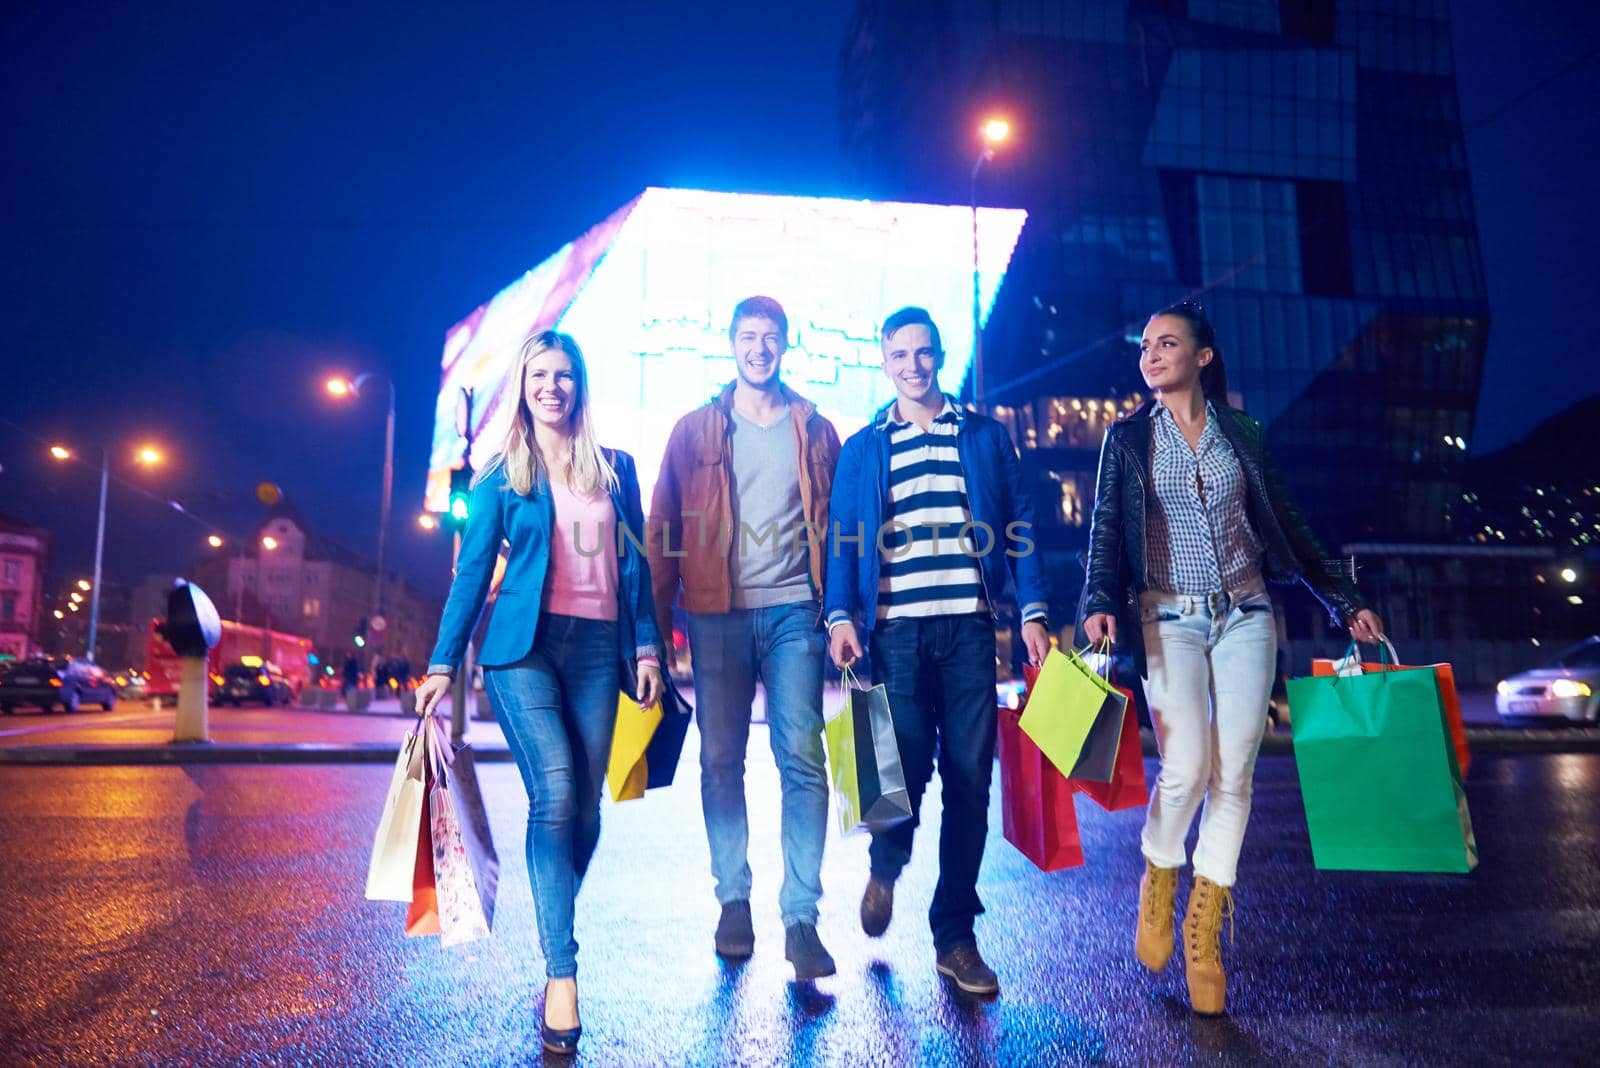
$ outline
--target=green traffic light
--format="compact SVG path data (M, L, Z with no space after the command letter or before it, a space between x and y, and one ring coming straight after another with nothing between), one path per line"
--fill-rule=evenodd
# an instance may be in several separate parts
M465 523L468 517L468 497L462 493L451 496L449 507L449 514L456 523Z

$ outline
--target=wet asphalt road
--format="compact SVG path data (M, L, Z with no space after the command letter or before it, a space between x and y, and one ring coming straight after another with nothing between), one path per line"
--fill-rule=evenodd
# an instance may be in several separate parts
M1600 755L1480 756L1467 786L1483 863L1471 877L1319 873L1312 868L1291 758L1264 757L1238 888L1237 940L1228 952L1231 1017L1200 1021L1186 1011L1179 968L1152 978L1130 959L1141 811L1105 815L1079 801L1088 866L1046 876L1000 838L997 807L981 888L989 907L978 936L1005 989L992 1003L961 996L935 976L924 914L935 876L936 798L899 892L897 917L883 940L865 939L854 915L866 868L864 840L829 838L821 930L841 973L814 986L792 983L777 913L776 776L759 727L750 749L757 954L742 968L721 965L709 944L715 916L692 763L672 789L608 809L600 851L579 902L581 1006L586 1029L578 1064L791 1064L1582 1063L1600 1046ZM535 1004L543 983L521 846L526 804L514 766L490 763L480 770L504 867L493 938L451 950L400 935L404 905L363 901L364 868L389 769L378 766L0 768L0 917L0 1061L15 1063L511 1064L540 1061Z

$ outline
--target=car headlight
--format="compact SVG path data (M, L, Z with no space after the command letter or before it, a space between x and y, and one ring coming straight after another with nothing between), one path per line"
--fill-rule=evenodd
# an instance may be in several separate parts
M1507 680L1502 680L1497 683L1497 692L1500 696L1507 697L1512 696L1513 688Z
M1580 681L1566 678L1554 680L1551 686L1551 694L1558 698L1585 698L1591 696L1592 691L1589 685Z

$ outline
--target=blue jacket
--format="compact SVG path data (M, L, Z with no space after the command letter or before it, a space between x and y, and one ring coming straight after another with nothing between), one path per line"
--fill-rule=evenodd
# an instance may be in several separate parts
M1033 536L1035 524L1032 503L1023 486L1019 458L1003 425L981 414L965 411L953 402L958 418L957 443L972 521L993 532L992 550L977 559L986 601L992 612L1010 574L1024 621L1045 619L1048 591ZM881 408L868 425L850 437L842 447L831 493L824 608L828 624L856 617L864 627L863 642L875 625L881 560L875 539L889 516L889 415L894 402ZM990 538L980 530L975 537L980 547ZM843 541L861 534L861 543Z
M429 671L456 670L481 614L502 541L509 541L508 561L495 608L477 660L484 667L506 666L524 659L532 650L548 570L554 509L550 493L537 490L525 498L512 491L498 460L489 467L471 491L468 522L461 541L455 575L442 615L437 643L429 660ZM645 535L639 485L633 458L627 452L606 450L618 476L619 487L610 494L615 512L632 536L622 536L618 561L618 617L619 657L624 660L661 652L648 565L641 549Z

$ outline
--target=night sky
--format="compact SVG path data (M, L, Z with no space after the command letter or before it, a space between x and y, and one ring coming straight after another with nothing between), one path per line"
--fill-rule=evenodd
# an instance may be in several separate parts
M370 556L376 535L384 407L377 393L346 409L325 401L319 384L328 371L393 373L400 391L393 559L419 583L437 591L447 582L448 539L416 529L444 330L528 268L650 185L821 195L856 195L838 145L837 56L853 0L813 0L804 4L468 4L336 4L328 11L289 13L296 5L10 3L0 23L0 97L6 101L3 219L4 399L0 405L0 510L52 531L56 582L89 572L94 532L95 474L48 461L44 442L112 446L119 462L137 440L159 439L173 459L161 472L123 472L156 499L113 485L107 540L108 579L183 568L213 529L242 534L261 516L251 491L261 479L279 483L313 528ZM1521 4L1513 21L1499 4L1456 4L1458 78L1494 319L1474 454L1500 447L1596 388L1581 319L1596 293L1596 155L1591 101L1600 98L1600 18L1579 4ZM1503 111L1506 103L1586 54L1588 60ZM175 498L209 523L187 520L160 502ZM906 56L907 77L938 77Z

